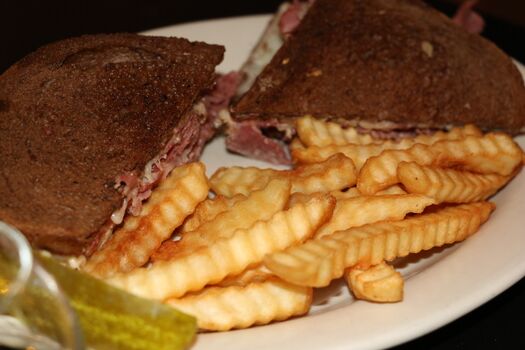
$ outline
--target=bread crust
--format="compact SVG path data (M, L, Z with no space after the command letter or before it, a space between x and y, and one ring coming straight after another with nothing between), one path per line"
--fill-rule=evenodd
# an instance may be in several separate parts
M525 128L525 90L522 77L510 58L492 43L478 35L469 33L454 24L449 18L418 0L316 0L299 26L260 75L251 89L233 105L234 116L238 121L253 118L285 118L309 114L343 120L348 124L360 125L367 128L437 128L468 123L473 123L485 129L499 129L516 134Z
M107 35L92 35L69 39L45 46L19 61L0 76L0 219L20 228L35 246L66 254L79 254L115 210L122 205L122 197L115 188L115 178L128 172L142 172L147 162L160 152L183 117L203 91L213 84L215 66L223 59L224 47L174 38L150 37L124 33Z

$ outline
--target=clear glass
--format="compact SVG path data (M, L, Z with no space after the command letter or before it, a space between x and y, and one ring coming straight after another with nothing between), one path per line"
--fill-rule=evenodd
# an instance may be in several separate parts
M0 346L5 346L16 349L32 348L39 349L84 349L81 332L76 315L54 279L48 272L34 260L31 248L24 236L16 229L0 221Z

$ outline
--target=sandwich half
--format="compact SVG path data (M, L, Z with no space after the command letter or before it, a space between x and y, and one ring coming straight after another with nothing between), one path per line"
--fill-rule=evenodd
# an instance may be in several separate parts
M343 125L356 127L362 132L371 132L384 137L396 137L402 133L425 132L471 123L487 130L501 130L515 134L525 131L525 89L521 75L512 60L492 43L478 35L466 31L443 14L418 0L318 0L303 3L307 10L295 29L284 36L282 45L252 82L243 82L240 96L231 108L233 118L228 127L227 147L235 152L275 163L286 163L290 161L286 143L294 133L293 118L307 114L335 121Z
M19 228L29 239L34 246L62 254L88 254L99 246L114 226L120 223L126 213L137 214L152 190L174 167L198 159L205 143L214 134L217 111L224 101L215 97L222 92L217 91L215 67L223 59L224 47L177 38L147 37L134 34L112 34L84 36L54 43L41 48L16 63L0 76L0 219Z

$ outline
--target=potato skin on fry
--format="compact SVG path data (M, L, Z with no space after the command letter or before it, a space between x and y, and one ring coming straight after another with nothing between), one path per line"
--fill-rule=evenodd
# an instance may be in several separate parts
M422 214L396 222L380 222L354 228L317 239L310 240L301 245L288 248L284 251L271 254L264 259L265 266L276 275L289 282L304 286L321 287L327 286L331 280L341 277L345 268L352 267L358 265L364 267L377 264L424 250L463 240L478 230L481 224L485 222L494 208L494 204L487 202L480 202L450 207L446 207L435 212L427 214Z
M243 287L239 286L219 287L209 287L198 293L188 295L180 299L168 299L165 303L196 317L199 328L207 330L220 331L225 331L235 328L245 328L256 324L260 325L287 319L293 316L302 315L308 311L312 301L312 288L297 286L281 280L273 276L264 281L251 283Z
M477 174L466 171L462 171L428 166L421 166L413 162L401 162L398 167L398 176L399 180L409 193L417 193L433 198L439 203L445 202L452 203L467 203L485 200L496 192L505 184L510 180L510 176L504 176L496 174Z
M118 274L107 280L110 284L124 289L133 294L154 299L164 299L170 297L178 298L188 292L199 290L208 284L216 284L228 276L239 274L248 267L260 263L266 254L281 250L303 241L312 236L319 226L326 222L331 215L336 202L330 195L318 195L305 204L299 204L285 211L278 212L270 220L258 222L248 229L241 229L234 232L231 237L219 239L212 245L200 248L191 254L171 261L159 261L147 269L143 268L136 269L126 274Z
M136 217L130 216L126 217L123 226L115 232L108 242L98 251L92 255L85 266L85 271L100 277L108 277L118 273L127 272L146 263L152 254L160 245L163 241L170 237L174 229L181 225L187 216L193 212L196 206L208 196L209 188L204 165L200 163L191 163L174 169L170 174L155 190L150 198L145 204L140 214Z

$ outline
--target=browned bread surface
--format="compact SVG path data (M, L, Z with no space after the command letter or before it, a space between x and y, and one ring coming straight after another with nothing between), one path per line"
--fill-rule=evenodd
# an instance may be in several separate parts
M177 38L148 37L132 34L111 34L86 36L64 40L41 48L18 62L0 76L0 218L22 230L34 245L61 253L79 253L122 202L122 197L114 188L116 177L132 170L141 173L147 162L160 152L185 113L191 107L198 96L213 83L215 66L223 59L224 47L193 42Z
M233 107L235 117L240 120L249 118L286 117L308 114L324 117L342 118L352 122L365 121L375 123L384 121L393 122L399 127L439 127L456 124L473 123L488 129L501 129L515 133L525 128L525 90L522 78L510 58L490 42L475 34L470 34L454 24L447 17L418 0L317 0L296 30L257 79L254 85Z

